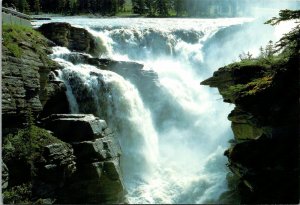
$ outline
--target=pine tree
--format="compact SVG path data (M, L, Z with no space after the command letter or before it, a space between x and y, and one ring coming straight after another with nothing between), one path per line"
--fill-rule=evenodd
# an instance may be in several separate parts
M150 16L154 16L154 13L153 0L145 0L145 5L147 9L147 14Z
M119 9L117 10L121 11L125 11L125 2L126 4L125 0L118 0L118 5Z
M67 0L58 0L57 9L59 13L64 13L67 2Z
M185 10L184 2L185 4L184 0L174 0L173 6L176 12L176 16L179 17L177 16L182 16Z
M169 16L168 6L169 8L168 1L166 0L157 0L156 3L157 12L159 16L163 16L164 17Z
M24 13L26 13L30 10L28 2L25 0L19 0L18 5L19 11L20 11Z
M34 11L36 15L38 15L40 11L40 0L34 0L33 11Z
M144 14L145 10L145 1L143 0L132 0L132 5L133 9L132 7L133 12L141 15Z
M118 2L118 0L112 0L111 10L110 11L110 15L114 15L118 12L119 8L117 7L119 7Z

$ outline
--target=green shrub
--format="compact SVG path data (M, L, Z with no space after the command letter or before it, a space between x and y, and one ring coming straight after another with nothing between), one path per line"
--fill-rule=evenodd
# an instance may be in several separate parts
M18 186L15 186L3 192L3 200L4 204L31 204L30 200L31 198L31 191L32 187L30 183L26 183Z
M36 157L40 155L43 150L41 149L45 146L52 143L60 143L61 141L53 136L47 131L34 125L30 125L29 127L24 129L20 129L17 133L8 135L4 137L3 144L3 158L4 162L10 160L14 158L19 159L24 159L31 164Z
M35 175L35 163L36 163L43 159L42 155L45 146L54 143L61 143L63 142L53 136L46 130L38 127L32 124L32 117L29 117L29 125L27 128L18 130L16 133L9 134L3 137L2 153L4 164L11 165L15 168L15 163L21 163L28 166L24 168L23 172L29 172L31 176L30 178ZM31 179L23 180L25 176L20 178L24 181L22 181L4 191L3 194L3 199L6 204L26 204L30 203L31 197Z

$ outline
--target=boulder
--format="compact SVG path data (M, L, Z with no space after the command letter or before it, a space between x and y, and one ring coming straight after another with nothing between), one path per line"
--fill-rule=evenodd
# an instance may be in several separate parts
M92 163L84 165L80 167L77 173L77 178L72 181L67 192L66 196L72 196L71 198L65 197L63 202L74 203L87 203L91 204L100 203L110 203L108 204L123 203L124 201L124 194L125 194L123 181L120 177L121 175L118 160L111 160L113 161L97 162Z
M42 154L42 160L35 163L35 176L33 182L32 191L34 200L41 199L51 199L54 203L54 201L58 200L60 193L65 188L66 184L72 177L76 170L76 166L75 157L73 154L73 149L69 144L61 142L62 143L56 143L50 144L44 147L44 151Z
M66 92L66 88L64 82L58 80L52 79L51 79L49 84L43 91L44 95L40 95L40 99L43 106L43 111L39 114L39 118L44 118L54 113L59 114L66 114L70 113L69 103L67 97ZM54 75L56 74L51 74Z
M66 47L72 51L75 51L88 53L97 56L101 55L100 54L100 47L101 47L94 37L86 30L85 29L71 26L69 23L59 23L55 22L57 23L50 23L44 24L40 27L38 29L42 34L52 41L58 46Z
M54 132L54 134L64 141L69 142L78 142L97 139L97 138L101 138L105 136L105 130L107 129L107 125L105 121L98 118L92 115L78 114L54 114L44 119L43 120L44 124L46 128Z
M118 143L116 143L113 137L104 137L106 138L101 138L97 139L94 141L86 141L77 143L73 143L74 150L78 160L86 161L91 160L93 163L93 161L106 160L108 159L120 157L121 153L121 150Z
M125 200L125 190L119 164L121 152L119 144L114 138L114 134L107 126L106 122L90 114L55 114L43 119L44 126L52 131L59 138L65 141L70 142L74 150L74 154L76 158L76 165L77 169L68 184L62 191L59 199L56 203L123 203ZM61 145L52 145L45 150L54 161L61 156L56 153L63 153ZM58 167L50 161L46 168L50 171Z

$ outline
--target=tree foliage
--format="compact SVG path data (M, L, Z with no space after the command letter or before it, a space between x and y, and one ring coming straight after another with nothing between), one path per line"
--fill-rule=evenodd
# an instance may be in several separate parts
M48 13L59 13L67 15L72 15L86 13L105 15L115 15L119 12L124 12L130 4L132 5L131 12L137 14L149 16L168 17L168 16L187 17L185 16L194 17L226 16L232 16L237 14L237 5L234 0L221 1L201 0L3 0L3 6L15 7L22 12L29 12L37 14L41 12Z
M296 49L296 51L299 51L300 47L300 28L299 24L300 16L300 10L281 10L279 13L279 17L274 17L266 22L265 23L265 24L276 25L283 21L294 20L295 20L296 26L288 33L284 34L282 38L277 42L276 47L277 47L276 52L277 52L284 49L292 49L292 50Z

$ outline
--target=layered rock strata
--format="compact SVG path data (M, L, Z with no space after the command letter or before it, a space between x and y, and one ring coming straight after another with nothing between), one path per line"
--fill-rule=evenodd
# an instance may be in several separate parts
M69 104L65 93L66 88L63 82L58 80L55 75L55 70L62 68L47 56L52 52L50 47L56 45L37 32L27 28L11 27L6 26L3 32L4 42L2 46L2 110L3 146L2 181L4 203L30 203L34 202L43 204L62 203L124 203L124 189L119 164L120 148L112 133L107 127L105 121L100 120L91 115L51 115L55 113L70 113ZM77 30L70 35L67 44L71 48L93 53L93 43L91 39L84 41L84 45L80 44L76 48L77 38L84 38L91 35L84 30ZM48 130L40 129L44 125ZM42 125L40 120L46 118ZM49 130L54 130L52 134Z
M64 93L64 87L52 77L50 72L61 67L56 63L48 58L47 55L51 53L50 45L52 45L49 41L41 35L37 37L33 33L24 31L24 32L27 37L26 42L21 40L15 42L23 54L19 57L14 56L9 47L3 44L2 49L2 111L3 127L5 128L15 126L19 126L28 119L25 118L29 116L29 111L32 115L36 116L40 114L47 103L52 97L59 99L61 103L60 109L55 110L60 113L68 112L68 105L66 105L66 97ZM57 98L57 93L61 93L59 98Z
M65 203L122 203L124 200L124 187L119 164L120 162L121 149L116 141L112 132L107 126L106 122L92 115L74 114L62 115L52 115L44 120L45 127L54 132L54 135L71 144L74 150L74 154L76 157L76 161L77 169L72 179L65 189L60 202Z
M201 83L218 89L224 100L226 102L235 104L235 108L227 118L233 123L231 125L234 135L231 146L225 153L229 160L228 166L235 175L239 177L239 184L238 189L241 199L241 203L299 203L299 197L299 99L299 55L296 53L289 56L279 56L277 61L273 59L259 59L245 60L239 63L235 63L222 68L215 72L212 77Z

